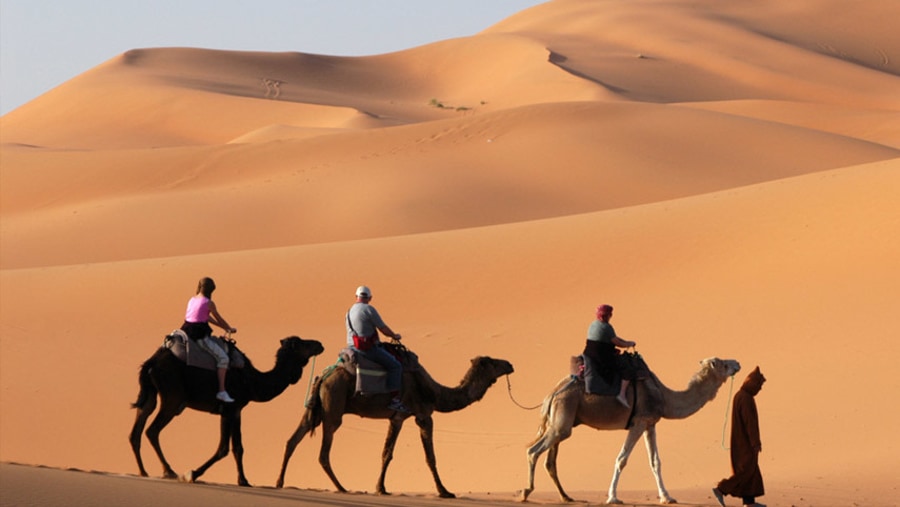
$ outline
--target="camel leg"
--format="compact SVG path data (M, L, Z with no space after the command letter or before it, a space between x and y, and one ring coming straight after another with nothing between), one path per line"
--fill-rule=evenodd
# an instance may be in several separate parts
M319 458L319 463L338 491L344 493L348 491L341 485L333 471L330 462L330 452L333 441L334 434L340 426L341 420L334 422L325 422L323 425L323 435Z
M520 502L526 502L529 496L534 489L534 474L536 463L542 453L546 451L547 447L545 442L547 435L545 434L527 450L526 454L528 467L528 471L527 475L528 479L528 483L527 487L520 491L519 498Z
M389 426L388 431L384 445L382 455L382 465L380 474L376 486L376 493L382 495L389 495L384 486L387 468L393 457L393 452L398 437L403 424L403 419L398 417L392 417L389 421Z
M519 493L520 501L525 502L530 494L534 489L534 472L537 461L543 453L553 448L571 435L574 422L574 410L555 409L551 406L548 413L544 415L547 419L541 428L540 435L527 451L528 473L528 486ZM551 459L549 455L545 467L556 485L563 501L572 501L563 491L555 475L555 455L551 463Z
M615 465L613 478L610 487L607 502L609 504L621 504L622 502L617 497L616 492L617 486L621 473L627 464L628 459L634 447L641 435L645 430L645 425L641 424L635 423L629 430L625 441L617 457Z
M232 452L236 462L238 473L238 486L250 487L251 486L244 473L243 460L244 449L242 444L241 415L239 411L238 411L235 416L231 433Z
M180 412L179 407L174 406L164 400L157 415L146 431L146 435L162 464L164 473L163 477L169 479L175 479L178 477L165 458L160 445L159 436L162 430Z
M155 409L157 404L155 393L143 406L138 408L135 420L129 439L135 457L139 468L140 475L144 477L148 476L143 463L140 451L142 435L146 422Z
M445 488L438 474L436 463L436 458L434 450L433 437L433 420L431 416L416 418L416 422L420 429L420 436L426 457L426 461L432 474L440 497L443 498L456 498L456 496Z
M229 442L234 423L234 413L226 408L220 419L220 441L217 450L211 458L198 468L192 471L191 476L191 482L195 482L209 468L215 463L229 454Z
M556 463L557 461L560 440L549 448L545 464L545 468L558 490L561 499L566 502L571 502L574 500L565 493L558 478Z
M669 495L663 483L661 472L661 462L659 457L658 450L655 425L651 425L647 429L644 435L646 445L651 469L656 480L660 502L664 504L673 504L678 502Z
M300 423L295 431L287 441L282 465L280 473L276 483L276 488L282 488L284 484L285 473L290 459L296 448L308 432L312 429L313 425L311 421L312 417L312 410L306 409Z

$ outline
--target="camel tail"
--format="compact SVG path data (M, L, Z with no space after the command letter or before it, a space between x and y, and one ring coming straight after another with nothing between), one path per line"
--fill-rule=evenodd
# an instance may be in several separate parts
M153 357L143 363L140 369L138 378L140 389L138 394L137 401L132 404L132 408L139 409L145 406L148 401L157 395L157 390L150 375L150 372L153 366Z
M308 424L310 435L314 437L315 430L322 422L322 404L320 394L321 385L325 376L317 376L311 388L310 394L305 404L306 410L303 417Z

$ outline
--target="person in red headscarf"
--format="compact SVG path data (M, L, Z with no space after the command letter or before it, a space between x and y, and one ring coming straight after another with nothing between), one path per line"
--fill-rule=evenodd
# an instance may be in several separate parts
M604 304L597 307L596 312L596 318L591 324L588 330L586 343L583 355L588 357L597 364L601 375L607 383L612 384L617 371L622 377L621 387L617 399L624 406L630 408L626 395L627 388L636 377L636 370L626 356L619 353L616 347L628 348L635 347L636 343L619 337L610 323L614 307Z
M731 463L733 472L732 476L719 482L713 492L719 504L725 507L724 495L742 498L744 507L766 507L756 502L756 497L764 495L764 485L758 461L758 456L762 448L761 444L758 413L755 399L766 379L757 366L747 377L733 400L732 428L731 433Z

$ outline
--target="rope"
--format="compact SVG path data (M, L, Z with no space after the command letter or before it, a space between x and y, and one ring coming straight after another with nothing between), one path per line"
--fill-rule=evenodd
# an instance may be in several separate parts
M722 434L721 441L721 445L724 450L730 450L730 447L726 447L725 442L725 435L728 422L728 413L731 402L734 382L734 374L731 377L731 382L729 392L728 400L726 403Z
M542 403L532 407L527 407L522 405L516 401L512 394L511 385L509 378L509 375L506 375L506 379L508 387L509 396L513 403L519 407L526 410L533 410L541 407Z
M309 400L309 397L313 381L315 371L316 357L318 356L312 356L312 365L309 370L310 372L307 390L304 400Z

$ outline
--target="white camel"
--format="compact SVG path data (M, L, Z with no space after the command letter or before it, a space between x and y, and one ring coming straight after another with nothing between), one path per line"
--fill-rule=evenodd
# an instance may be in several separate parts
M542 453L549 450L545 466L563 501L573 501L564 491L559 481L556 466L559 444L571 435L573 427L582 424L600 430L624 430L631 419L626 439L616 459L613 477L609 488L607 504L621 504L616 493L619 478L638 439L643 434L648 452L651 468L656 481L660 502L665 504L678 503L667 492L663 483L656 434L656 424L662 419L683 419L693 414L714 398L721 385L740 370L738 361L710 358L700 361L701 369L692 377L685 391L673 391L662 384L651 371L648 378L631 384L628 391L628 399L635 400L634 411L621 405L614 396L604 396L585 393L584 383L568 377L562 380L544 400L541 413L541 421L536 438L527 451L528 469L528 485L520 494L520 500L525 502L534 488L534 472L536 461Z

